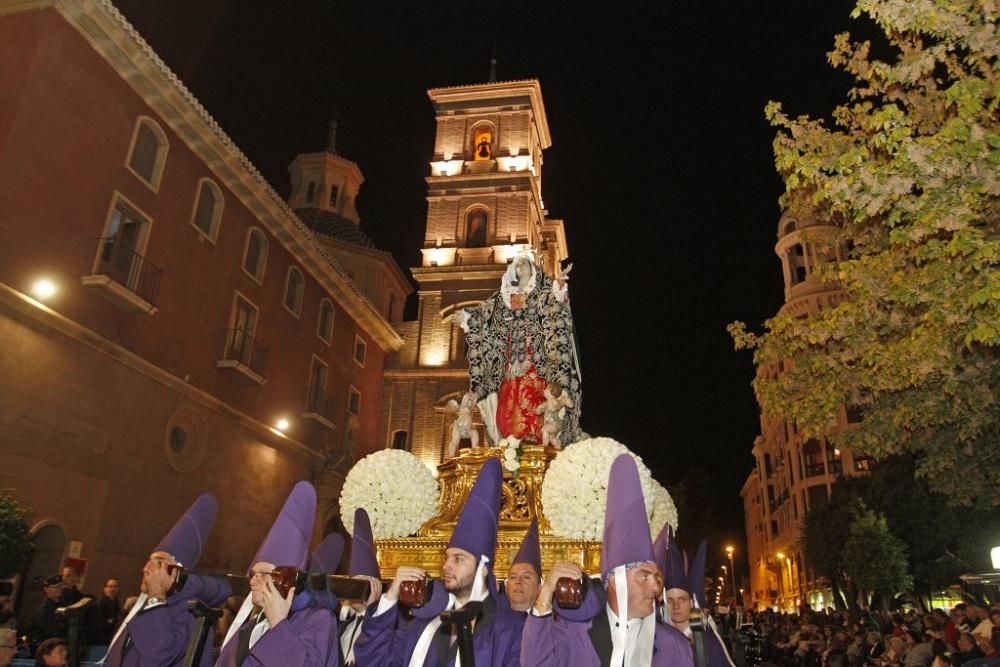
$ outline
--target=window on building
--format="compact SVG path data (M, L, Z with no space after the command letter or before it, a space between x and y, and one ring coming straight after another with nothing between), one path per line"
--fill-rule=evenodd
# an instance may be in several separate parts
M357 389L352 386L349 390L348 403L348 414L354 416L358 416L360 412L361 394Z
M192 225L212 241L216 240L221 219L223 204L223 199L221 191L215 183L207 179L202 179L199 186L198 193L193 212Z
M473 130L473 160L478 161L491 160L493 156L492 149L493 140L491 127L487 125L480 125Z
M488 214L486 210L481 208L475 208L467 214L466 223L465 243L466 247L485 247L487 243L487 234Z
M789 269L791 273L792 286L798 284L806 280L807 274L805 265L804 248L802 244L795 244L789 250L788 257Z
M320 304L317 326L317 334L322 340L328 344L332 342L332 337L335 314L334 308L331 302L327 299L323 299Z
M765 477L769 478L773 475L773 470L771 457L769 453L764 453L764 458Z
M392 448L399 450L408 450L408 433L404 430L394 431L392 438Z
M145 248L149 225L148 219L124 201L119 198L114 205L103 235L97 262L96 270L111 275L118 283L131 287L138 277L137 264Z
M364 367L366 356L366 343L358 336L356 336L354 345L353 358L355 362Z
M306 199L306 203L310 204L314 203L316 191L316 184L314 181L310 181L307 186Z
M855 457L854 462L855 470L860 472L863 471L870 471L872 467L873 461L870 457Z
M861 405L846 405L846 418L848 424L853 424L862 423L864 416L864 411Z
M824 507L828 500L828 495L825 483L817 486L808 487L808 499L810 511L814 511L819 508Z
M164 168L168 146L166 135L157 123L148 117L140 117L134 130L127 163L128 168L145 183L154 190L158 189Z
M327 399L326 394L328 371L327 364L317 357L313 355L310 371L309 383L307 390L307 399L306 412L310 412L322 415L327 415Z
M303 276L301 272L298 268L293 266L289 268L286 281L284 300L284 306L297 317L301 314L304 286Z
M332 208L336 209L337 207L339 193L339 189L337 185L331 185L330 189L329 206Z
M243 270L259 283L262 283L266 263L268 248L268 244L266 238L261 230L254 228L248 232L243 265Z
M803 456L805 464L805 477L811 477L825 474L822 453L822 448L820 442L816 439L809 439L803 446Z
M238 292L235 297L227 338L226 359L235 360L250 368L255 368L259 366L257 356L259 346L255 342L254 338L259 314L258 308Z
M771 539L777 538L780 534L778 521L773 519L771 521Z

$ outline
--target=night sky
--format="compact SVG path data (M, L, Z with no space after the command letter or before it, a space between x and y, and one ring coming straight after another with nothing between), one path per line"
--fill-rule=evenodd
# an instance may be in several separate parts
M871 32L867 24L848 18L853 3L842 0L766 0L762 2L614 2L586 9L570 2L377 2L358 0L237 1L233 0L117 0L119 8L283 196L290 190L287 168L297 153L323 150L328 119L339 118L338 152L359 164L366 178L358 202L363 229L405 269L419 264L426 210L424 179L433 148L434 116L426 88L487 82L494 38L499 80L540 79L553 142L544 160L543 197L551 217L565 219L573 270L571 293L584 377L583 427L592 435L612 436L642 455L660 481L703 480L698 506L716 504L709 526L681 526L688 539L710 534L713 554L724 539L742 542L743 516L738 492L753 464L750 451L759 427L750 354L734 351L724 325L739 318L756 328L784 302L780 263L773 251L782 185L773 168L772 134L762 112L768 99L781 100L791 114L826 115L845 95L848 79L825 62L836 32Z

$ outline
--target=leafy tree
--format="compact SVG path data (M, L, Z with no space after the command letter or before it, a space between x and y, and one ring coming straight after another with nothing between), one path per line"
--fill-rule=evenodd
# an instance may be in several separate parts
M867 592L879 594L883 601L897 593L910 590L913 580L907 572L908 566L905 544L891 533L884 517L861 505L849 527L849 537L843 547L842 559L845 572L858 587Z
M8 489L0 489L0 579L12 577L20 573L26 566L33 547L30 537L30 528L25 511L18 503L12 491Z
M754 336L739 321L729 327L737 346L754 348L757 367L774 369L784 360L784 373L760 373L753 386L766 413L794 422L805 437L826 435L839 447L879 458L906 451L917 457L917 474L955 503L1000 505L1000 178L1000 4L992 0L859 0L853 15L871 17L885 35L884 58L874 57L870 43L854 43L848 34L838 35L828 60L854 77L847 101L833 111L831 121L786 115L778 103L769 103L765 115L778 130L774 145L776 165L786 184L781 207L836 226L840 237L829 241L850 249L847 261L822 264L810 279L836 282L845 290L843 302L801 319L783 313L765 323L765 333ZM836 433L830 423L843 404L862 406L865 415L858 427Z
M854 608L855 595L850 594L850 584L846 576L843 560L843 546L850 536L850 526L860 502L854 489L838 484L834 489L830 502L812 509L805 517L800 541L807 564L816 574L827 578L830 582L836 607L839 609L844 607L845 601L840 592L847 592L846 598L847 606Z

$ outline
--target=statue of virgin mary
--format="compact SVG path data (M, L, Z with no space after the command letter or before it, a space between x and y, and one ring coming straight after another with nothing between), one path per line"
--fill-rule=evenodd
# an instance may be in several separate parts
M509 436L542 442L543 417L538 408L545 400L544 391L549 384L557 385L568 394L572 407L566 408L561 421L561 442L574 443L580 436L581 377L576 349L565 272L554 280L545 275L529 253L522 253L509 265L501 281L501 289L476 307L456 312L455 321L466 333L470 378L470 391L477 397L479 409L489 437L494 444Z

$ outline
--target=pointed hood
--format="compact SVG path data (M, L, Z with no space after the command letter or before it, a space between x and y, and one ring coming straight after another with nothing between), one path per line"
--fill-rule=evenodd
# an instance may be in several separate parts
M448 546L450 548L460 548L472 554L478 559L485 557L489 559L488 569L492 571L498 532L498 520L501 498L502 473L499 459L489 457L483 464L460 514Z
M198 497L192 505L154 549L154 551L164 551L174 556L181 565L190 570L196 565L216 519L218 504L216 499L212 494L206 493Z
M616 567L627 563L646 562L655 562L649 527L639 474L635 460L628 453L617 456L611 467L609 475L602 556L602 573L606 576Z
M542 574L540 543L538 529L538 520L534 517L523 539L519 550L512 560L510 564L525 563L530 564L534 569L540 578Z
M669 523L665 523L653 544L654 557L658 568L662 574L666 574L667 549L669 544L673 543L673 537L672 528Z
M686 591L693 597L699 607L706 607L704 579L706 557L707 553L707 543L703 540L696 551L694 558L689 561L686 556L673 541L667 547L667 569L665 576L664 589L674 588Z
M375 578L381 578L371 525L368 515L365 509L358 507L355 513L353 539L351 547L349 574L353 576L363 575Z
M251 563L266 562L279 566L292 566L301 569L305 567L310 539L312 533L316 508L316 494L312 484L301 480L294 487Z
M315 551L311 554L308 567L308 572L329 574L335 571L342 557L344 549L344 538L338 533L329 533L322 541Z
M689 561L688 566L688 591L692 594L696 601L698 606L702 608L706 608L705 589L705 568L707 552L707 542L702 540L695 553L694 558Z

